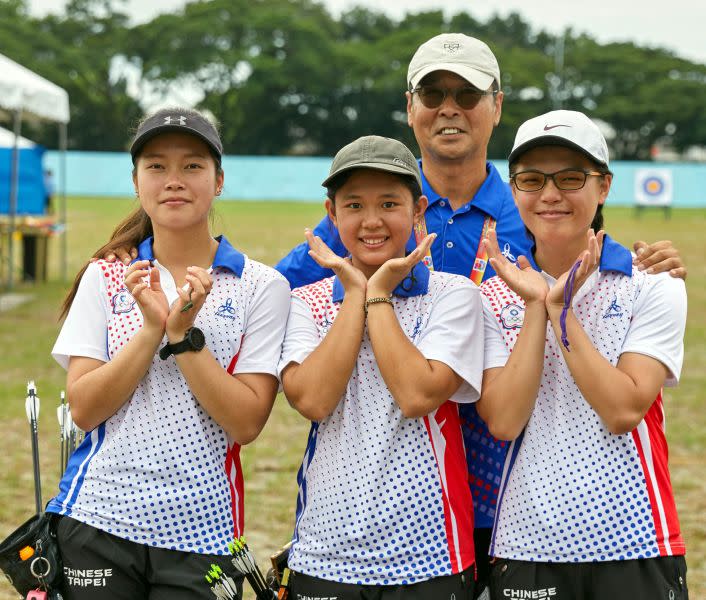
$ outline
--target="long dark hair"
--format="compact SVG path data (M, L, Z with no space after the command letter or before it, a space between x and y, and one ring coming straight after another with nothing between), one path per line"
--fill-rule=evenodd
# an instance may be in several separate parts
M100 259L119 248L130 248L135 247L143 240L153 234L152 222L144 209L140 206L121 222L117 226L111 235L109 241L95 252L91 257ZM80 270L76 276L71 288L63 302L59 319L66 316L72 304L77 292L79 284L90 262L87 262Z
M136 247L146 238L153 235L153 228L150 218L141 206L136 209L117 225L107 243L95 251L91 258L101 259L108 254L120 249L128 249ZM79 284L90 262L89 260L78 272L68 293L63 302L59 319L65 318L75 298ZM160 110L146 116L136 124L133 130L133 135L146 120L161 113L170 114L178 112L187 116L204 118L197 110L172 107ZM215 159L216 171L217 176L222 173L222 168ZM137 171L133 166L133 177ZM135 158L139 158L139 154Z

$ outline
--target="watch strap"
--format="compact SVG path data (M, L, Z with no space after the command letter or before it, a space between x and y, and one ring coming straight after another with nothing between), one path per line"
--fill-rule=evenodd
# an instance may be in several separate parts
M175 355L189 351L199 351L204 347L198 348L192 343L191 336L192 330L197 328L191 328L186 331L184 339L178 342L172 344L168 343L159 350L159 355L162 360L166 360L171 355ZM198 330L199 334L200 330Z

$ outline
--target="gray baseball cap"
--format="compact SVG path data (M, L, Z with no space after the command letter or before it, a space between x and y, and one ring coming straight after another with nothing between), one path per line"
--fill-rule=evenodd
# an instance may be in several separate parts
M477 88L486 91L495 80L500 90L500 71L496 57L485 43L475 38L459 33L447 33L435 36L421 45L415 53L409 65L407 77L408 87L410 91L416 88L422 79L431 72L443 70L457 74Z
M413 177L421 189L422 185L421 177L417 161L411 151L402 143L394 139L373 135L369 135L357 139L339 150L333 160L328 177L323 181L322 186L327 187L340 174L350 170L359 168L376 170L400 175Z
M220 167L223 149L217 129L210 121L200 114L192 110L187 111L177 108L161 109L149 117L140 125L136 133L130 149L133 165L137 156L147 142L160 134L170 132L186 133L197 137L207 144Z

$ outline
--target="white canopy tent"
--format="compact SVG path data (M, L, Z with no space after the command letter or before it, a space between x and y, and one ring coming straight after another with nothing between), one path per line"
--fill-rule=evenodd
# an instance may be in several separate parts
M58 186L60 201L59 215L60 225L66 225L66 177L65 154L67 142L67 125L70 119L68 93L63 89L10 59L0 53L0 113L12 115L14 139L13 144L9 210L9 241L7 287L11 288L13 284L12 272L14 263L13 248L13 240L17 207L18 167L22 120L56 122L59 126L59 147L62 152L59 171ZM66 279L67 255L67 237L65 233L62 237L61 254L62 278Z
M12 148L16 143L18 148L32 148L36 146L36 143L22 136L16 138L14 132L5 128L0 126L0 148Z

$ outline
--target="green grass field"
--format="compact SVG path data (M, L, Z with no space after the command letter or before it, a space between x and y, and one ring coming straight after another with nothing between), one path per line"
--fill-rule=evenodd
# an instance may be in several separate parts
M3 350L0 373L0 491L0 539L4 537L34 512L34 501L30 436L24 412L25 385L30 378L36 381L42 404L40 419L44 502L55 493L59 474L59 444L55 408L64 385L64 371L50 358L50 351L59 328L58 309L69 284L58 282L58 240L50 241L50 283L18 287L15 291L32 295L31 301L0 315L0 346ZM706 271L703 257L706 210L675 210L669 221L658 211L647 213L638 221L630 210L619 208L606 210L607 230L619 241L628 245L635 240L671 239L680 250L688 266L689 313L686 337L686 354L680 387L666 390L667 428L671 451L671 470L683 532L686 538L691 598L706 598L706 482L703 471L706 443L706 413L702 396L706 386ZM243 450L246 490L246 529L250 544L256 549L261 565L266 566L267 556L288 540L292 527L296 490L295 474L306 442L308 423L289 408L281 396L269 421L258 440ZM316 225L323 211L319 204L288 203L224 202L217 205L213 233L225 233L232 243L256 259L271 265L303 237L303 227ZM135 205L132 200L76 198L69 200L69 273L73 275L92 252L106 240L115 224ZM0 583L0 600L18 598L3 579Z

